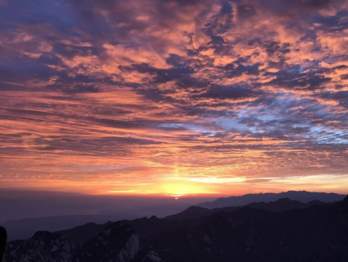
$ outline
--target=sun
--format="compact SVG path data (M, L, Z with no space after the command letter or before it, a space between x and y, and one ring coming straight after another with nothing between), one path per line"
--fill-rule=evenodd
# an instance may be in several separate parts
M176 181L172 182L167 182L161 185L161 190L165 195L174 197L177 201L180 197L188 196L192 196L206 194L211 194L214 192L211 192L207 189L205 185L189 182L181 182Z

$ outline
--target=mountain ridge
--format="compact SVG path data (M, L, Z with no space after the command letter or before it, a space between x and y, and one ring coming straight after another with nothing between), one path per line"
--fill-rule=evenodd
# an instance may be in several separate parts
M59 216L25 219L21 220L9 221L5 223L1 223L1 225L7 228L9 235L9 240L29 239L36 231L42 231L47 230L52 232L64 230L92 222L100 224L103 224L109 221L114 221L136 219L140 217L150 216L154 214L148 212L153 211L151 207L149 210L145 209L137 210L131 213L116 213L93 215L81 215ZM287 191L289 192L259 194L249 194L241 196L232 196L225 199L241 199L253 195L252 199L248 199L231 203L229 202L227 206L241 206L249 204L253 202L264 202L276 201L280 198L289 197L289 195L285 195L285 193L290 193L291 194L290 198L300 199L300 197L294 197L294 195L306 193L307 195L318 194L322 196L321 201L326 202L332 202L342 200L346 196L337 194L317 193L313 193L305 191ZM169 206L160 206L165 208L166 212L160 212L164 217L181 212L190 207L190 205L186 205L178 204L175 208L175 212L169 212ZM263 195L272 195L273 197L267 201L263 201L262 198L257 197ZM310 201L315 199L315 195L311 197L307 197L304 199ZM200 204L195 204L195 206L210 208ZM214 203L209 205L213 205L212 209L216 208L214 202L206 202L209 203ZM148 215L144 215L143 212L148 213ZM214 200L219 202L219 199Z
M305 203L305 204L313 200L318 200L324 202L329 202L342 201L345 197L345 195L338 194L334 193L312 192L306 191L299 191L289 190L291 191L276 193L266 193L248 194L240 196L234 196L219 198L215 200L210 202L206 202L195 205L201 207L210 209L233 206L240 206L249 204L253 202L268 202L275 201L282 198L288 198L292 200L296 200Z
M246 262L263 261L271 262L282 261L286 262L295 261L301 262L316 261L343 262L348 261L348 196L341 201L330 204L319 204L315 201L303 208L277 212L245 206L236 209L222 208L218 209L211 216L190 220L172 221L155 217L126 220L102 225L100 232L93 231L94 235L87 234L88 239L84 239L78 243L71 240L72 232L78 235L82 228L71 229L70 235L65 232L56 232L52 233L45 231L37 232L31 239L19 241L13 241L8 244L6 262L56 262L60 261L75 262L101 262L105 261L116 262L178 262L213 262L242 261ZM272 203L257 203L250 206L272 206ZM278 203L299 203L286 199L281 199ZM189 212L202 211L202 208L190 207ZM92 228L100 225L90 223L81 227Z
M172 221L179 221L191 219L198 219L203 217L210 216L216 213L221 212L232 212L245 207L250 208L263 210L273 212L282 212L297 209L302 209L310 207L316 205L326 205L329 203L325 203L318 200L314 200L309 202L305 204L299 201L293 200L288 199L290 198L283 198L276 201L267 203L263 202L256 202L243 206L224 207L220 208L209 209L197 206L192 206L180 213L165 217L165 219Z

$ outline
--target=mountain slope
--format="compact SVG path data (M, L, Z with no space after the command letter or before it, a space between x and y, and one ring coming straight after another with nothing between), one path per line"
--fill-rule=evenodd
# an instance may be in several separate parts
M113 224L113 222L108 222L104 224L102 224L88 223L84 225L73 228L71 229L55 232L61 234L71 241L75 244L82 244L92 239L96 236L103 230Z
M0 225L6 227L9 234L9 240L14 240L27 239L33 236L36 231L49 231L51 232L64 230L92 222L99 224L106 223L109 221L115 221L136 219L136 218L156 215L162 217L185 210L189 205L185 203L180 204L161 205L155 206L150 206L139 208L133 208L123 212L89 215L75 215L61 216L43 217L8 221L0 224Z
M113 261L117 262L132 261L138 253L139 249L139 237L130 226L123 222L118 222L113 224L105 229L99 234L94 238L86 242L81 248L77 248L73 257L72 261L77 262L82 261L86 262L105 261Z
M43 232L38 232L31 238L27 240L13 241L8 244L5 258L7 262L83 262L94 262L98 261L121 262L130 262L135 259L139 252L139 237L127 223L123 222L117 222L112 224L103 230L95 237L82 244L74 244L64 236L58 233ZM155 252L150 250L142 257L138 257L138 259L151 262L162 261Z
M105 223L109 221L117 221L127 219L133 219L137 218L137 215L130 214L126 213L112 213L114 214L94 215L82 215L60 216L51 217L35 218L9 221L1 225L7 229L9 237L9 240L14 240L27 239L33 236L34 233L38 231L49 231L51 232L64 230L82 225L88 223L92 222L97 223Z
M301 209L284 212L271 212L248 208L242 208L231 213L219 212L210 217L207 221L193 230L184 229L174 232L158 235L150 244L164 261L199 261L203 262L244 261L330 261L348 261L348 217L341 204L326 206L315 206L305 209Z
M213 210L208 209L200 207L194 206L192 206L180 213L168 216L164 219L166 219L170 221L178 221L187 220L198 219L207 216L209 216L215 213Z
M273 202L265 203L263 202L251 203L245 206L228 207L211 209L193 206L180 213L166 217L167 220L172 221L179 221L199 219L201 218L208 217L216 213L221 212L225 212L227 213L232 212L244 207L247 207L255 209L259 209L267 211L276 212L281 212L298 209L302 209L317 205L326 205L328 204L317 200L311 201L306 204L295 200L291 200L287 198L283 198Z

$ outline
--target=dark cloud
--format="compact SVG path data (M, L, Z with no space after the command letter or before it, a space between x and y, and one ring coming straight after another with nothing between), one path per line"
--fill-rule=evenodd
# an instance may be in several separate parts
M291 89L304 89L313 90L320 89L324 88L324 84L330 82L331 78L321 75L316 72L302 73L304 69L299 66L285 71L281 71L277 73L269 73L277 78L269 82L270 85L275 85L279 87Z
M236 13L237 18L239 21L248 20L252 19L253 16L257 15L257 13L255 9L252 5L239 4L237 8Z
M205 98L222 99L241 99L255 96L259 93L251 89L248 85L235 85L233 86L213 86L208 89L208 91L198 96L199 97Z
M100 88L97 87L93 85L76 85L72 87L74 88L68 89L63 89L63 92L70 94L85 93L96 93L101 91Z
M40 62L47 65L57 65L62 64L62 60L55 54L57 53L52 52L50 53L43 53L39 58L39 62Z
M90 46L79 46L71 45L60 43L56 43L53 48L54 48L54 52L57 54L67 58L73 58L77 56L85 56L85 57L93 55L97 55L101 52L98 49Z
M251 75L258 75L259 73L259 66L258 64L252 65L248 65L246 66L242 64L237 64L231 63L233 64L229 64L222 68L222 69L226 71L226 75L231 78L234 77L241 76L242 74Z
M20 61L19 63L0 63L0 81L5 82L20 82L32 79L47 79L51 76L55 74L54 70L51 69L43 64Z

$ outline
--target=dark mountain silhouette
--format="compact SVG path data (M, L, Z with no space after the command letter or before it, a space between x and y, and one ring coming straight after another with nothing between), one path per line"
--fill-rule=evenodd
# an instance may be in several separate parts
M108 227L102 231L94 238L88 241L81 246L77 248L72 256L72 260L77 262L82 261L86 262L105 261L113 261L117 262L128 261L132 261L138 253L139 249L139 237L129 225L124 222L116 222Z
M7 240L7 234L6 230L2 227L0 227L0 261L2 261L4 254L6 244Z
M177 223L171 223L171 222L164 219L160 219L154 216L150 217L152 218L144 218L128 221L127 222L137 233L141 239L151 238L153 236L164 232L168 232L177 230L181 228L181 225Z
M184 211L180 213L166 217L167 220L174 221L179 221L197 219L210 216L216 213L221 212L230 212L246 207L274 212L282 212L291 210L307 208L312 206L319 205L325 205L329 204L317 200L308 202L307 204L298 201L287 199L289 198L283 198L285 199L280 199L276 201L267 203L261 202L255 203L251 203L245 206L231 207L209 209L195 206L191 207Z
M38 232L31 238L27 240L19 240L10 242L7 247L6 257L6 261L29 262L54 262L58 261L75 262L87 262L106 261L121 262L132 261L140 259L139 261L157 262L161 260L156 252L152 250L145 252L139 250L140 246L139 237L128 223L124 222L116 222L108 226L91 239L87 241L84 240L80 243L74 243L69 239L60 233L52 233L45 231ZM88 224L84 228L96 226L94 224ZM76 227L73 231L77 233ZM75 234L68 234L71 236Z
M206 208L210 209L226 207L237 206L242 206L247 205L254 202L268 202L275 201L280 199L287 198L291 200L295 200L299 201L303 203L307 203L311 201L316 200L327 203L329 203L343 200L346 195L342 195L333 193L324 193L301 191L287 191L289 192L275 193L271 193L249 194L241 196L235 196L224 198L220 198L216 200L211 202L207 202L199 204L197 206Z
M135 209L131 209L126 212L113 213L89 215L80 215L58 216L26 219L10 221L0 224L6 228L9 234L9 240L17 240L30 238L36 231L50 231L50 232L63 230L92 222L99 224L105 223L109 221L114 221L134 219L141 217L151 216L154 214L164 217L171 214L183 211L189 206L185 204L167 205L152 206Z
M192 229L183 228L179 230L155 236L149 243L164 261L348 261L348 216L346 210L348 203L348 199L346 203L339 203L331 205L313 206L309 208L299 209L283 212L272 212L244 207L232 212L219 212L211 216L203 223Z
M319 205L324 205L329 204L318 200L315 200L311 201L306 204L296 200L291 200L288 198L283 198L276 201L267 203L262 202L256 203L252 203L245 206L256 209L260 209L273 212L282 212L291 210L307 208L312 206Z
M40 231L49 231L51 232L63 230L74 227L84 224L92 222L100 224L101 223L105 223L109 221L115 221L127 219L134 219L138 217L138 216L126 213L122 214L118 213L112 213L114 214L94 215L82 215L60 216L51 217L35 218L19 220L9 221L1 225L7 229L9 237L9 240L17 240L30 238L35 232Z
M208 214L204 209L193 207L180 214L182 220L161 219L152 217L101 225L90 224L56 233L38 232L30 239L22 241L13 241L8 244L6 262L59 261L80 262L84 261L150 262L160 261L207 262L242 261L246 262L263 261L296 261L301 262L316 261L326 261L339 262L348 261L348 196L342 201L327 205L316 201L305 204L287 199L283 199L270 203L254 203L247 207L238 207L234 210L227 208L221 209ZM262 210L258 207L273 209L273 211ZM285 206L292 210L280 211ZM96 234L98 226L102 230ZM77 239L76 234L84 236ZM89 234L82 234L85 230Z
M132 220L124 220L127 224L131 226L137 233L140 239L146 239L151 237L154 235L165 232L173 231L181 228L182 226L177 223L173 223L164 219L160 219L154 216L150 218L143 218ZM54 232L62 235L71 241L75 244L81 245L97 236L101 231L109 227L114 222L108 222L104 224L100 224L90 223L70 229L56 232Z
M27 261L71 261L71 255L73 251L74 247L73 243L62 235L57 233L51 233L47 231L40 231L35 233L33 237L27 240L21 240L9 242L6 251L5 260L8 261L18 261L16 262Z
M165 217L186 210L190 206L182 203L170 205L151 206L135 209L131 209L126 212L89 215L82 215L60 216L36 218L9 221L0 224L6 228L7 228L9 239L10 241L30 238L36 231L48 231L53 232L63 230L92 222L98 224L103 224L109 221L115 221L135 219L141 217L148 217L155 215L158 217ZM236 209L234 207L247 205L254 202L267 202L276 201L282 198L287 198L305 203L314 200L319 200L325 203L343 200L344 195L320 193L314 193L302 191L291 191L277 194L254 194L235 197L231 197L218 200L200 205L198 206L211 209L220 208L220 204L221 200L224 204L226 201L226 206L222 205L223 207L230 207L230 209L225 211L232 211ZM200 217L197 210L192 213L197 213L198 217Z
M193 207L190 207L184 211L180 213L165 217L167 218L164 218L170 221L180 221L187 220L198 219L204 217L209 216L217 212L217 211L204 208L196 206L191 206Z
M56 232L57 233L61 234L71 241L75 244L82 244L92 239L96 236L103 230L108 227L114 223L109 221L110 222L108 222L104 224L100 224L90 223L70 229Z

